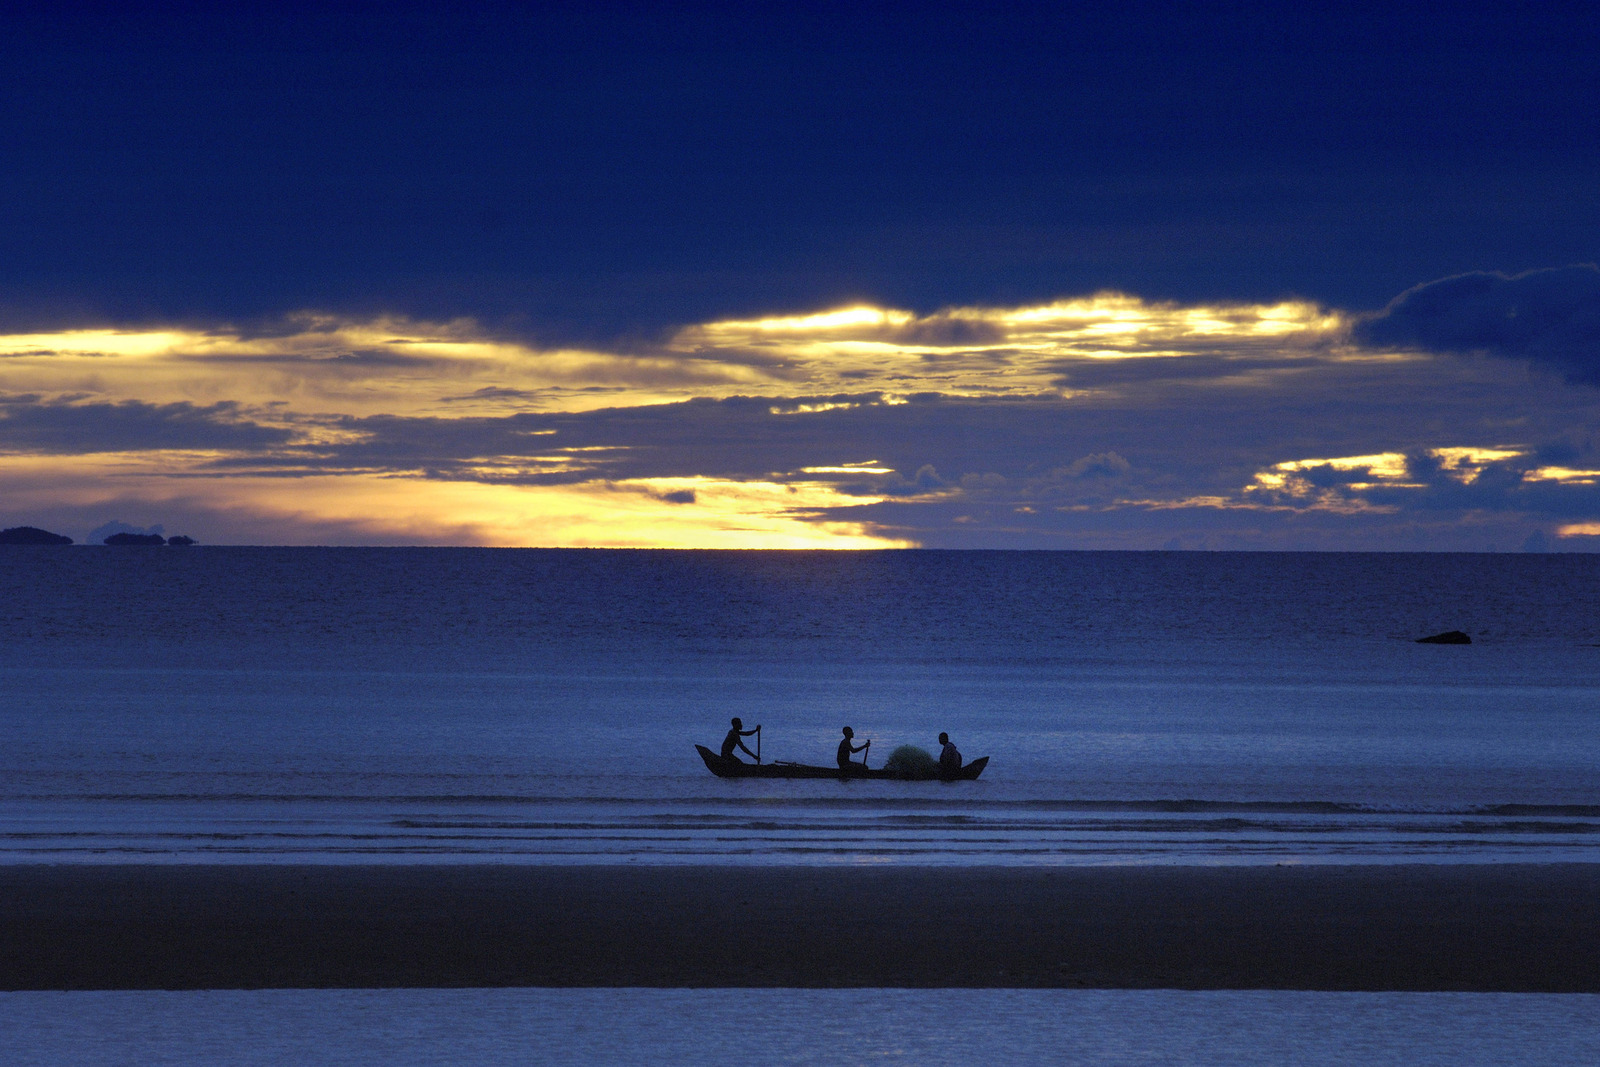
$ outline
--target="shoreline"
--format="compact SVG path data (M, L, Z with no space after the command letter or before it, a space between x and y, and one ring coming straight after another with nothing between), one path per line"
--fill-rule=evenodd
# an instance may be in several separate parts
M1178 988L1391 991L1600 992L1600 864L1210 867L980 868L639 867L140 865L0 866L0 990L530 986Z

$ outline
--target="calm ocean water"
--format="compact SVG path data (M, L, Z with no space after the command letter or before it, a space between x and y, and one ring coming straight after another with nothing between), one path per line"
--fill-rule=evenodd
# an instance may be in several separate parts
M751 553L424 549L198 549L4 548L0 557L0 862L462 862L1068 864L1600 860L1600 556L1126 553ZM968 757L992 757L983 779L970 783L721 781L707 773L691 745L717 745L732 714L763 725L763 757L828 764L843 724L872 741L874 766L903 742L936 750L935 734L947 729ZM1472 634L1472 646L1415 645L1413 638L1455 628Z
M1600 996L1421 993L1196 992L1095 990L874 990L452 989L448 990L298 990L193 992L0 993L0 1058L13 1067L118 1064L228 1065L557 1064L857 1064L865 1062L1051 1064L1166 1067L1170 1065L1294 1067L1458 1067L1462 1064L1559 1067L1600 1062Z

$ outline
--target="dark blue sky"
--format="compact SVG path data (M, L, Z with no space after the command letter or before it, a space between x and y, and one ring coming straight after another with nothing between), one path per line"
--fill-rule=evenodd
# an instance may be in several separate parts
M245 321L305 308L443 319L463 314L541 340L658 335L664 327L734 314L813 309L855 298L922 311L966 303L1017 304L1113 287L1151 299L1258 301L1293 293L1347 309L1375 308L1417 283L1471 270L1518 271L1600 259L1600 86L1593 5L1295 5L1263 17L1261 5L663 5L582 4L524 8L405 4L123 5L131 10L7 5L0 42L0 313L9 327L76 321Z
M1600 5L1418 4L397 4L3 5L0 19L0 523L85 532L112 520L184 531L207 542L1051 548L1600 549Z

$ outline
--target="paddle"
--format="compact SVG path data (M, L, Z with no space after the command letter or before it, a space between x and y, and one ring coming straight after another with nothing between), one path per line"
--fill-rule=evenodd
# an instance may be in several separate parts
M870 755L870 738L865 744L863 748L863 758L862 765L863 769L867 769L867 761Z
M756 756L758 766L761 764L761 727L759 723L756 728L757 744L757 751Z

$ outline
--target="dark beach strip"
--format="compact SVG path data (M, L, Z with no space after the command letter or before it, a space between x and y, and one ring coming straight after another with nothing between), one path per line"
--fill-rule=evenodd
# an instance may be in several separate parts
M0 989L537 986L1053 987L1600 992L1600 865L1549 865L1038 869L402 866L0 866Z

